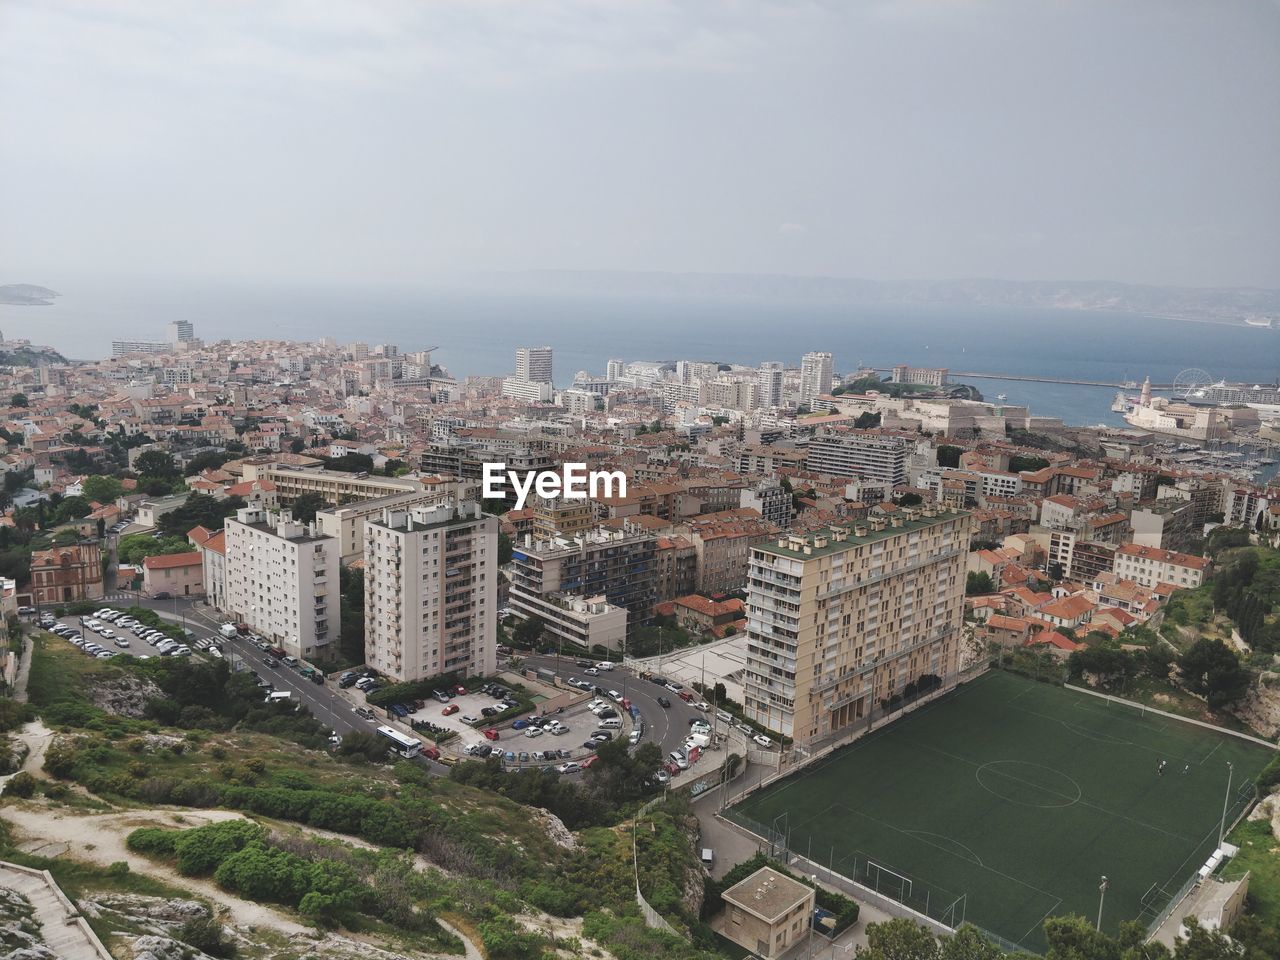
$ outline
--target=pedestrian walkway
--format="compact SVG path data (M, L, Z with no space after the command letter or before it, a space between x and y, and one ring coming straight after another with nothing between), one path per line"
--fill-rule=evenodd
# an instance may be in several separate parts
M0 860L0 884L21 894L30 902L35 912L35 918L41 925L41 937L50 950L62 960L114 960L70 900L64 894L47 871L39 871Z

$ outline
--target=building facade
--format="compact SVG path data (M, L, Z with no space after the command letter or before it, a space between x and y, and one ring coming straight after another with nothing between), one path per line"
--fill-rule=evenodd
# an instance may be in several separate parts
M98 542L89 540L80 543L33 552L30 563L32 598L37 605L101 599L104 595L101 554Z
M753 549L749 579L747 664L744 676L744 708L748 717L801 743L837 734L868 715L873 707L924 677L949 678L957 671L965 582L965 562L971 518L965 511L905 509L900 516L835 527L801 536L793 535Z
M893 485L904 484L908 481L908 460L912 452L912 444L903 436L878 432L852 429L832 429L815 436L810 442L806 459L806 468L809 472L829 474L840 477L862 477L885 482Z
M809 352L802 357L799 397L802 404L811 404L817 397L830 394L833 384L833 358L830 352Z
M488 675L496 671L498 519L482 513L478 503L468 502L460 506L449 504L385 510L382 518L364 523L366 663L378 672L397 681L411 681L450 673L468 676Z
M226 612L291 655L303 659L323 658L340 633L339 594L339 550L337 541L320 533L316 527L294 520L287 510L274 515L262 509L244 508L225 523Z

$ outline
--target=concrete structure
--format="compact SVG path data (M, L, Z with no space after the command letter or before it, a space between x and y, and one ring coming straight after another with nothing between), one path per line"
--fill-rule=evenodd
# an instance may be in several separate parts
M810 442L806 459L806 469L810 472L828 474L840 477L863 477L895 485L908 483L908 460L912 452L912 443L904 436L871 430L835 428L816 435Z
M903 364L892 367L891 378L892 383L923 385L937 387L942 387L948 384L949 368L916 368Z
M502 395L528 403L549 403L555 398L555 389L551 383L543 381L530 381L515 377L504 379L502 386Z
M530 537L514 547L511 571L510 607L523 618L545 614L545 598L557 596L605 597L609 603L628 610L628 632L650 618L656 597L656 539L651 535L601 531L577 537L537 541Z
M421 492L424 488L420 481L409 478L395 478L320 469L304 469L272 463L268 464L245 464L244 480L266 479L274 483L279 503L288 507L304 494L316 494L335 507L358 501L411 492Z
M767 480L762 480L753 487L741 489L739 504L742 508L748 508L757 510L763 519L782 529L789 527L793 517L793 507L792 496L780 483Z
M364 549L364 526L368 520L381 518L386 510L407 510L417 507L462 499L462 491L470 489L470 485L450 480L438 483L414 483L420 488L357 501L316 513L316 525L327 536L334 537L338 542L342 563L350 563L359 558Z
M203 559L202 552L198 551L144 557L142 593L153 598L160 594L172 596L200 596L204 594Z
M364 522L366 663L394 681L409 681L450 673L471 676L488 675L496 671L498 518L482 513L478 503L449 504L385 510L381 519Z
M227 581L225 547L225 531L212 532L202 527L197 527L188 533L188 539L201 554L202 566L202 588L207 602L211 607L221 610L227 609Z
M96 540L87 540L76 544L32 552L30 564L32 597L35 604L41 605L100 599L104 596L102 564L100 546Z
M538 346L536 347L519 347L516 351L516 359L515 378L526 382L539 383L553 383L553 349L549 346Z
M816 398L830 393L833 385L833 358L830 352L811 352L805 354L802 359L800 379L799 399L801 404L812 404Z
M315 526L295 521L287 510L274 515L258 509L243 508L225 525L226 612L291 655L307 659L322 658L340 633L339 594L339 551L337 539L321 534Z
M558 537L572 538L589 531L595 526L592 506L587 499L569 499L562 497L547 498L535 496L532 505L532 534L535 540L548 540Z
M783 955L810 935L816 893L813 888L790 878L769 867L763 867L721 894L726 907L718 930L726 937L764 960L773 960Z
M164 515L181 507L185 504L190 494L186 493L180 495L144 500L138 506L135 521L139 526L155 528Z
M802 536L793 535L752 550L748 604L748 662L743 685L746 716L801 743L835 734L862 719L877 704L928 674L944 679L956 672L963 612L965 556L969 539L970 513L907 509L889 518L833 527Z
M1205 558L1136 544L1124 544L1115 551L1114 573L1119 578L1133 581L1144 587L1153 587L1162 583L1190 589L1201 586L1211 563Z
M611 652L625 652L628 626L628 610L610 603L604 596L584 597L567 594L553 594L534 596L525 593L520 600L521 613L538 615L545 624L545 633L558 646L565 642L575 644L588 651L601 648Z

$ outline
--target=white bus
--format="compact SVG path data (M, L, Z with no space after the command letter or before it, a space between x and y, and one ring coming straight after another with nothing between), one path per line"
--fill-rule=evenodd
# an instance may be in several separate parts
M393 750L400 755L410 759L418 756L422 748L421 740L401 733L387 726L378 726L377 733L389 741Z

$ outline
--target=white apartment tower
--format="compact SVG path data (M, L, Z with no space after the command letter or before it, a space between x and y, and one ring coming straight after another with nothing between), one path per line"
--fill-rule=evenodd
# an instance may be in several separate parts
M195 339L193 324L188 321L176 320L178 321L171 321L168 325L168 342L172 344L189 343Z
M472 676L492 674L496 669L498 520L481 512L477 502L386 510L380 521L367 520L364 527L366 662L370 667L397 681L411 681L450 673Z
M800 400L802 404L811 404L814 398L831 393L833 382L833 358L831 352L809 352L803 356L801 365Z
M613 381L617 381L623 376L625 369L625 364L623 360L615 358L608 360L607 364L606 379Z
M260 508L245 507L225 523L226 610L231 615L296 658L311 660L322 658L339 637L339 541L319 533L315 526L294 520L288 510L275 514Z
M553 383L553 349L549 346L538 346L536 347L519 347L516 351L516 365L515 378L522 381L538 383Z
M782 405L784 378L784 366L781 362L769 361L761 364L758 369L758 406L765 408L777 407Z

